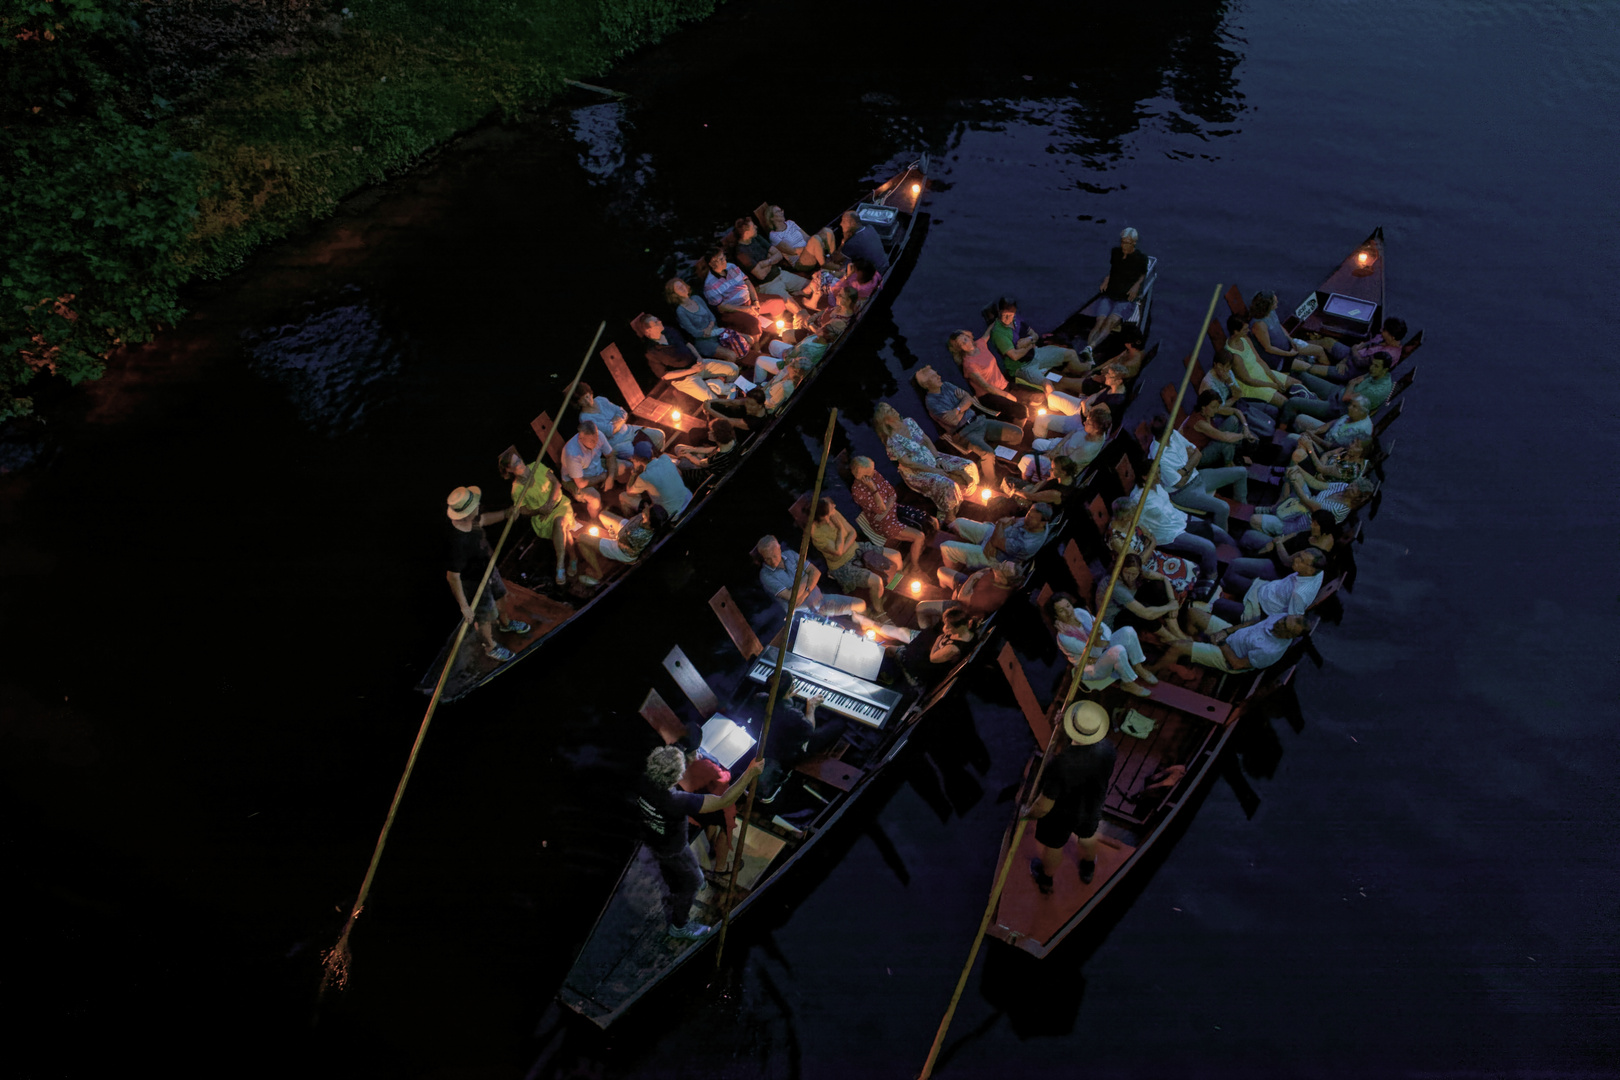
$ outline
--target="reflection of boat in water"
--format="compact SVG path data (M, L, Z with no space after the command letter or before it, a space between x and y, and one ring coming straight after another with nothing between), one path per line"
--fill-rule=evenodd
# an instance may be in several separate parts
M610 563L609 576L590 589L572 581L565 588L552 584L555 565L549 543L536 543L527 529L515 534L499 568L509 593L507 616L527 622L532 629L525 636L499 634L499 642L512 652L511 658L502 662L486 655L474 634L466 635L446 682L443 698L452 701L483 685L527 657L589 611L651 559L704 510L727 482L771 437L792 410L847 347L856 330L884 300L898 290L905 272L901 263L914 249L924 215L918 208L927 182L927 156L905 167L850 206L882 241L889 267L869 299L859 307L845 331L785 401L761 424L739 433L738 448L724 468L710 473L695 487L690 504L663 529L632 564ZM666 380L644 393L617 346L611 343L599 353L636 423L663 429L669 447L681 444L689 434L706 426L697 403ZM542 412L531 424L549 466L556 470L564 440L551 417ZM454 629L417 688L430 694L440 678L457 635ZM831 219L831 228L837 229L842 211Z
M1224 674L1199 666L1195 685L1181 686L1162 679L1147 699L1131 698L1110 708L1116 764L1104 805L1094 880L1083 884L1075 872L1077 844L1070 838L1064 871L1056 876L1053 893L1043 896L1026 868L1036 853L1034 829L1025 829L987 933L1042 958L1095 912L1128 875L1141 867L1150 848L1162 839L1213 769L1243 716L1269 695L1290 682L1308 633L1277 663L1256 673ZM1327 333L1351 343L1376 335L1384 319L1384 242L1381 228L1360 244L1284 324L1292 334ZM1046 747L1068 685L1060 686L1051 709L1041 709L1020 665L1003 665L1013 682L1040 746ZM1093 505L1094 520L1077 537L1099 581L1106 578L1101 530L1107 527L1106 506ZM1401 371L1390 399L1375 416L1374 431L1380 438L1404 407L1401 392L1411 384L1414 371ZM1251 483L1278 484L1281 470L1257 464L1251 467ZM1343 574L1321 586L1313 610L1340 590ZM1341 543L1359 537L1361 525L1354 514L1344 522ZM1226 294L1234 314L1248 314L1237 287ZM1407 339L1396 362L1404 361L1421 343L1421 333ZM1025 798L1041 757L1038 753L1026 770ZM1163 392L1167 410L1177 407L1174 383ZM1225 339L1214 322L1209 335L1218 349ZM1010 827L1003 841L1002 860L1016 831ZM1233 519L1247 519L1246 508L1234 506ZM1224 563L1238 553L1228 548L1218 553ZM1092 587L1089 574L1080 595L1088 595ZM1369 517L1376 512L1376 500L1363 509ZM1384 437L1381 452L1387 457L1391 443Z

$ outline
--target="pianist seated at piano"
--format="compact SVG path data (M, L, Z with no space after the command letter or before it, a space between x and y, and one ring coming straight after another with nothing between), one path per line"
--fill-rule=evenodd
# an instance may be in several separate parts
M761 802L770 803L776 798L789 774L802 762L832 750L845 733L849 721L846 717L821 710L825 698L819 693L809 697L802 711L794 705L794 679L784 677L781 683L776 706L772 713L771 727L764 752L764 764L759 789ZM762 719L769 691L754 695L751 704Z
M806 564L797 596L790 600L799 561L796 552L784 550L776 537L767 535L755 545L753 556L760 565L759 580L766 593L789 611L807 609L826 616L855 615L866 612L866 602L858 598L836 594L823 594L819 588L820 570L813 564Z

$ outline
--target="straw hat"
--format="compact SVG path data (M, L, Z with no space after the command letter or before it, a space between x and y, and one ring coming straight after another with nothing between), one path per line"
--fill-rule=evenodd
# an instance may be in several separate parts
M1091 701L1082 701L1071 705L1063 714L1063 725L1065 732L1075 745L1089 745L1100 741L1108 734L1110 726L1108 713L1101 705Z
M447 498L446 515L453 520L462 520L477 512L480 504L482 490L475 485L455 488Z

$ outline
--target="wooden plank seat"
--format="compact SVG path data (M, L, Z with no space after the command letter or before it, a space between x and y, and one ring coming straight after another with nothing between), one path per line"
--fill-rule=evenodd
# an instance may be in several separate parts
M1408 339L1402 346L1400 355L1395 361L1392 368L1401 364L1420 348L1423 341L1423 331L1419 330Z
M1230 718L1234 709L1230 704L1161 678L1159 682L1151 687L1150 699L1192 715L1201 717L1215 723L1225 724Z
M1413 384L1418 369L1414 365L1406 371L1401 377L1395 380L1389 397L1385 403L1385 408L1391 404Z
M737 606L727 587L721 586L709 600L709 604L726 630L734 644L746 659L752 660L763 652L763 647L748 621Z
M1399 417L1404 410L1405 400L1397 402L1376 420L1373 430L1373 437L1377 440Z
M686 728L674 711L655 689L650 689L639 710L642 716L662 738L666 746L675 743L686 735Z
M718 699L703 677L692 664L680 646L674 646L662 663L703 718L712 717L719 707Z
M1320 588L1317 595L1307 609L1312 611L1338 592L1344 583L1346 575L1342 573L1337 577L1323 584Z
M845 792L851 791L864 775L864 770L843 761L839 757L832 755L822 755L801 762L795 766L795 771Z

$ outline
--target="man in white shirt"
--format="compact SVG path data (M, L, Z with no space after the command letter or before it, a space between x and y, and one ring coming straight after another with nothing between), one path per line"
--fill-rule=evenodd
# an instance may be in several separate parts
M1197 560L1204 578L1213 580L1218 566L1217 545L1236 545L1228 532L1206 521L1193 519L1173 505L1169 494L1162 483L1155 483L1153 489L1144 496L1140 486L1130 495L1116 500L1112 508L1115 519L1126 520L1139 497L1145 501L1139 525L1151 534L1159 548Z
M1268 667L1280 660L1294 639L1305 633L1307 625L1304 615L1269 615L1259 620L1234 626L1213 615L1208 620L1208 642L1174 641L1154 667L1156 674L1163 674L1173 664L1185 657L1198 664L1228 673L1235 673Z
M1209 515L1215 526L1224 531L1229 528L1230 506L1213 493L1230 485L1234 499L1241 503L1247 503L1247 469L1241 466L1201 468L1202 451L1177 430L1171 429L1160 468L1160 479L1169 492L1172 503L1183 509ZM1150 458L1158 453L1159 440L1164 439L1165 417L1159 416L1150 423L1154 439L1148 450Z
M1293 572L1286 576L1270 580L1263 577L1246 578L1241 572L1247 565L1259 560L1235 560L1223 582L1224 587L1236 593L1241 591L1242 600L1216 599L1210 610L1215 616L1234 624L1266 616L1285 614L1303 614L1316 599L1323 580L1322 571L1326 561L1322 552L1311 546L1295 555L1291 563Z
M679 467L673 458L666 454L653 457L646 443L642 443L635 448L631 462L632 478L620 497L620 505L627 516L638 513L648 498L662 507L672 520L685 509L693 497L685 485Z
M611 490L617 477L619 464L611 444L599 432L594 422L586 420L580 422L578 433L564 445L562 456L562 472L565 485L571 495L585 504L588 518L597 518L601 509L602 493Z

